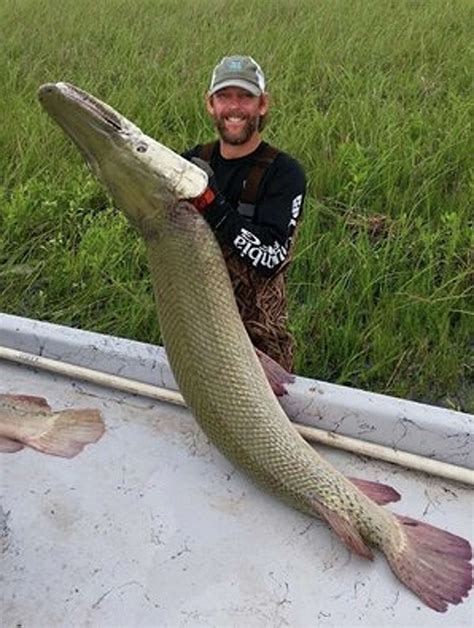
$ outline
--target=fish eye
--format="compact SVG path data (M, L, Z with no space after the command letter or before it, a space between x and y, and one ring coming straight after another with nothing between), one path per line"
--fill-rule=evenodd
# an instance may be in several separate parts
M143 153L147 151L148 147L149 146L145 143L139 143L136 147L137 152L139 152Z

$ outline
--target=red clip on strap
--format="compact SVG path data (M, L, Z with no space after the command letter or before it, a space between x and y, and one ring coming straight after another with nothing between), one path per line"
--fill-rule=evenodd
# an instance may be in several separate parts
M193 199L192 198L192 203L196 208L200 212L204 211L208 205L212 203L216 196L215 192L208 186L201 195Z

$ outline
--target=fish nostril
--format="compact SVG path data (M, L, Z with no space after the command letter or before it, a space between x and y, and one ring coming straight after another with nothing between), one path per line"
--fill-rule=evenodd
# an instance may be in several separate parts
M45 84L39 87L38 94L39 98L40 98L46 94L52 93L54 86L50 84Z

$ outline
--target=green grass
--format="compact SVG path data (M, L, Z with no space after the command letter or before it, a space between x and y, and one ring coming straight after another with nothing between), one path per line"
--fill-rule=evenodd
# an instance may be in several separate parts
M214 135L202 101L213 65L226 53L251 53L266 70L273 103L266 138L298 157L307 171L309 190L289 281L291 321L298 342L297 371L307 376L472 411L474 407L472 388L472 234L469 223L472 201L472 165L469 122L472 116L470 25L474 13L469 0L333 0L267 1L195 0L182 3L167 1L78 0L70 1L4 0L0 7L0 50L5 61L0 68L0 173L0 311L152 342L160 341L142 244L88 173L78 153L39 107L35 92L42 82L61 80L71 81L110 103L148 133L178 151Z

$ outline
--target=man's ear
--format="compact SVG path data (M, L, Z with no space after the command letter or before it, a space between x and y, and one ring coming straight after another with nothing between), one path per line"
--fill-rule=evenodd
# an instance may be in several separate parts
M265 115L268 111L270 98L268 93L264 92L265 93L262 93L260 97L259 108L259 115L261 116Z
M206 107L208 112L211 116L214 115L213 98L213 96L208 94L207 93L205 97L206 103Z

